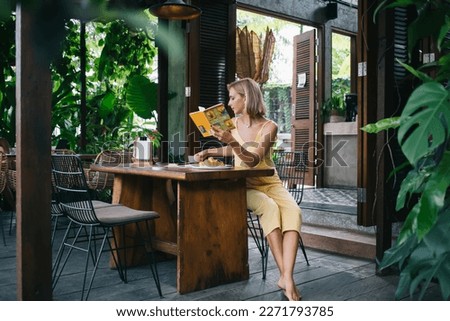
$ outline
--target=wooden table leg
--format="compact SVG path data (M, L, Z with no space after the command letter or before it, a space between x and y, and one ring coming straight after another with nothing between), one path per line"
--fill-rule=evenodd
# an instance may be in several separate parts
M180 294L207 288L217 285L249 279L248 259L246 213L246 197L245 178L235 180L222 180L189 182L183 181L178 182L178 238L177 289Z
M148 209L156 211L162 216L155 221L155 226L157 242L157 249L177 256L177 291L182 294L232 282L245 280L249 278L246 212L246 197L245 178L232 180L196 181L178 181L175 191L178 196L174 204L168 192L167 179L150 179L145 177L128 175L115 177L113 203L119 203L137 209ZM135 251L131 255L127 252L128 256L132 258L128 265L137 264L134 260L140 257L139 252Z
M176 242L176 226L175 219L171 219L170 211L166 209L169 207L169 201L165 195L166 191L159 186L162 184L159 180L154 181L146 177L129 175L115 175L113 193L112 203L117 204L122 204L131 208L139 210L152 210L160 213L160 217L156 221L151 227L155 236L155 230L159 228L165 240L169 241ZM128 248L126 254L126 266L133 266L147 264L148 263L146 255L147 255L142 246L133 248L137 241L128 237L126 243ZM125 235L137 236L136 227L133 223L126 227ZM119 246L123 245L122 236L117 232ZM145 233L146 230L145 223L142 222L140 230ZM110 263L111 267L115 266L114 261L111 259ZM121 259L124 260L122 254Z

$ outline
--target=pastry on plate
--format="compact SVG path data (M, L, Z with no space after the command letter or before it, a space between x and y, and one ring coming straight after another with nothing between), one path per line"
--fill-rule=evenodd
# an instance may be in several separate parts
M213 167L224 166L224 163L221 161L212 157L209 157L203 161L199 162L199 166L202 167Z

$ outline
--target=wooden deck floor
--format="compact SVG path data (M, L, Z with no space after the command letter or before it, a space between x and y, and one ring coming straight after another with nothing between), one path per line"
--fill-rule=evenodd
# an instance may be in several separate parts
M148 267L137 267L129 269L127 285L121 282L116 271L108 268L107 255L105 255L98 271L89 299L99 301L132 301L151 300L172 301L195 300L204 301L238 301L242 300L275 301L285 300L276 285L278 274L272 257L269 257L269 265L266 280L262 280L260 255L253 242L249 237L249 258L250 276L249 280L237 282L215 287L209 289L181 295L176 292L176 260L168 260L159 263L158 268L162 286L163 298L159 297L156 290ZM328 253L307 248L307 253L310 264L308 267L300 250L298 254L295 275L295 280L305 301L342 301L347 300L356 301L360 300L371 301L393 301L398 279L397 275L379 276L375 274L375 265L373 261ZM16 276L15 235L9 236L6 230L6 246L0 243L0 301L6 301L16 300ZM83 261L80 257L71 261L71 265L66 269L55 290L53 299L57 301L66 301L79 300L81 287L81 273ZM439 287L433 283L426 295L425 300L441 300ZM412 300L416 299L405 296L402 300Z

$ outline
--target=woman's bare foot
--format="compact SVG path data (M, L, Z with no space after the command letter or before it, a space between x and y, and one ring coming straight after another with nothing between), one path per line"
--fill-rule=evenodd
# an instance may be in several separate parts
M278 286L283 292L286 297L289 301L298 301L302 300L302 297L298 289L295 285L294 281L292 280L285 281L283 278L280 278L278 282Z

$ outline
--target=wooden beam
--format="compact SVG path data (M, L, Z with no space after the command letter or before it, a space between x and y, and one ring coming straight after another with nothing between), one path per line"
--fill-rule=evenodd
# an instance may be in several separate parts
M366 125L377 121L377 105L378 101L377 82L378 37L377 32L377 28L372 19L376 1L362 1L360 0L358 4L358 21L357 52L358 70L357 86L358 112L357 129ZM376 135L367 133L361 131L358 136L358 169L357 185L360 197L357 204L358 210L357 224L365 226L372 226L376 224L376 210L373 205L376 203L377 188L376 175L375 171L377 167L377 155L375 155L376 145Z
M16 193L17 235L17 300L52 300L51 263L51 226L50 222L51 192L51 160L50 156L51 144L51 81L49 65L48 61L35 46L38 42L34 40L36 29L37 16L31 10L18 4L16 14L16 124L17 146L17 189Z
M158 48L158 121L158 129L162 136L162 140L159 153L159 158L161 162L167 162L169 161L168 157L170 148L169 144L168 129L168 55L166 46L163 45L164 41L157 38L155 41ZM168 21L164 19L158 19L158 24L160 29L167 30L168 26Z

